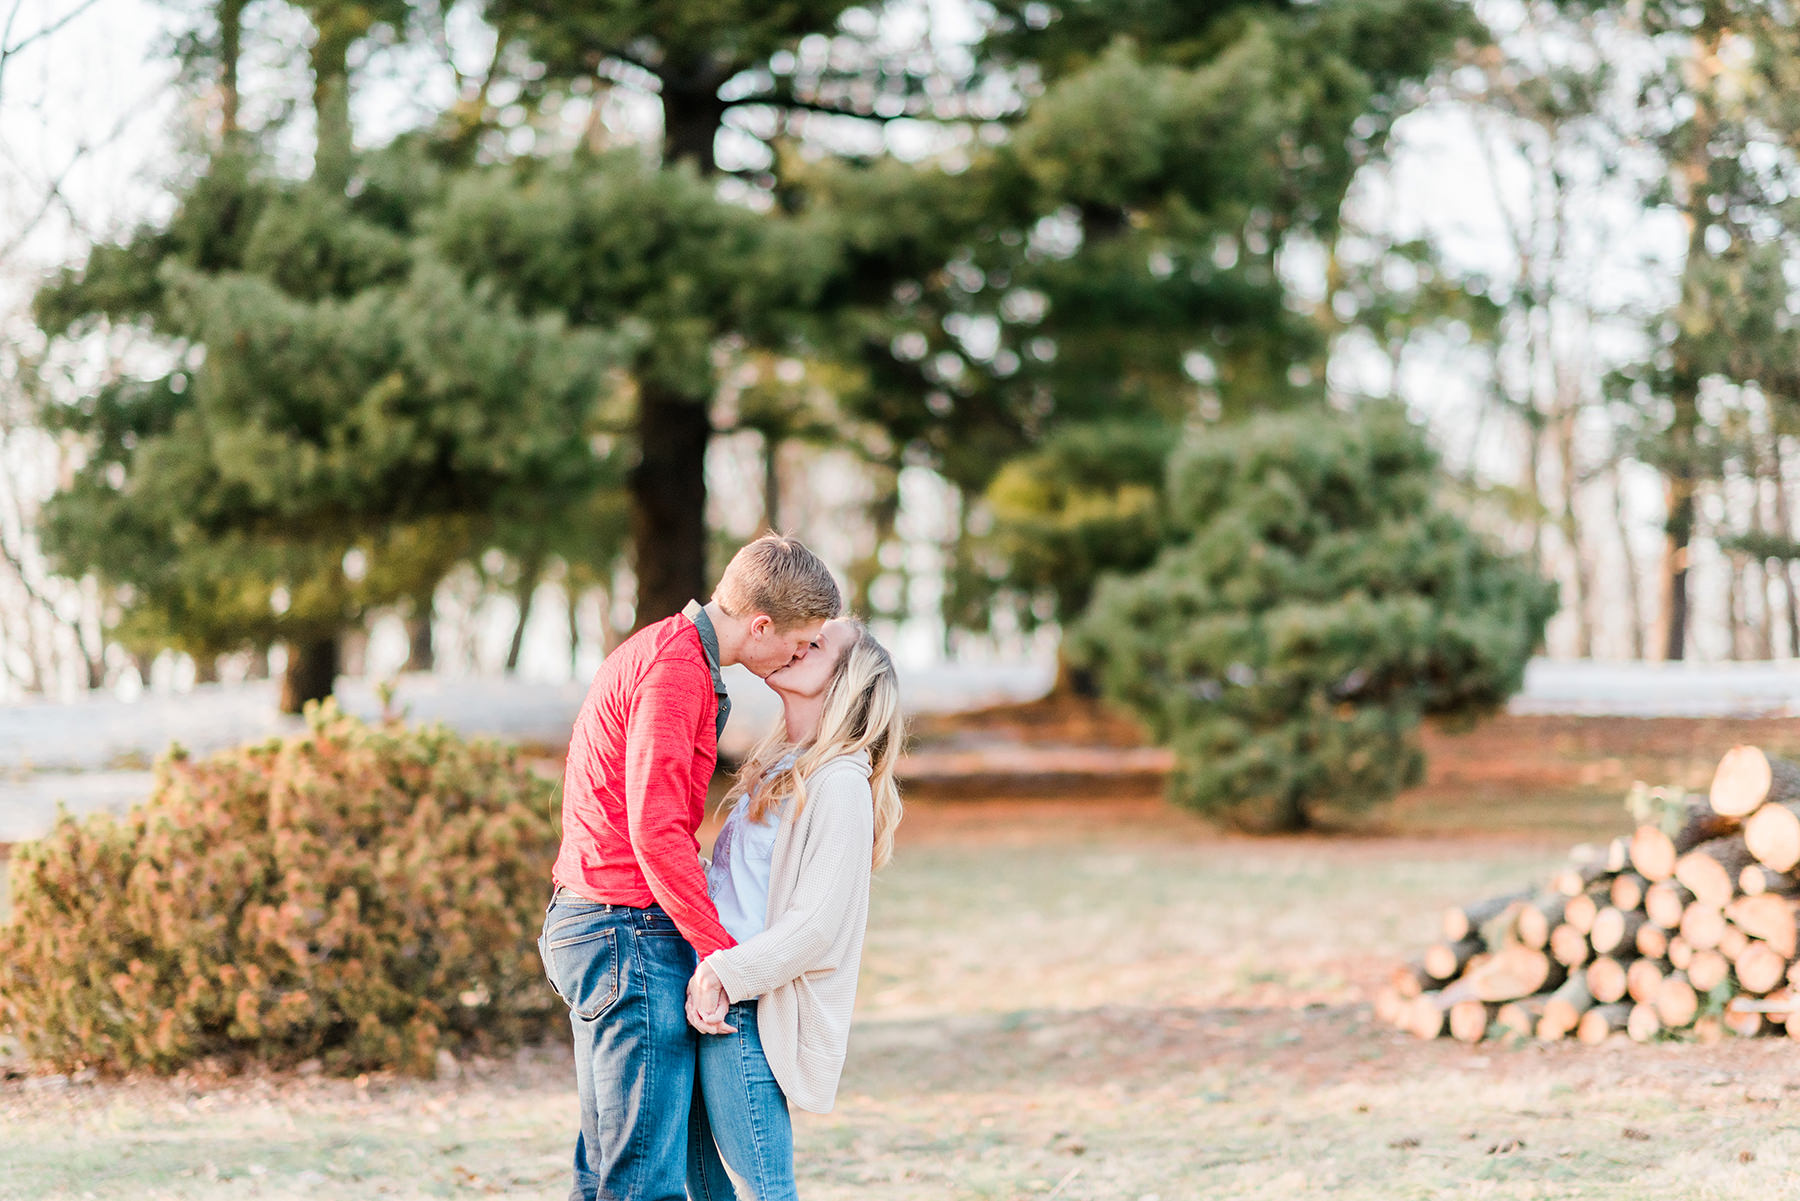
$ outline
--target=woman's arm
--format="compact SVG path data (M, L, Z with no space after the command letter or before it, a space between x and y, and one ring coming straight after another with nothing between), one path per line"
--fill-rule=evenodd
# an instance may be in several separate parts
M787 908L760 933L743 944L708 955L701 966L715 973L732 1003L762 995L830 962L830 951L840 937L847 914L855 911L859 899L865 900L870 881L873 834L872 794L866 777L856 770L841 769L821 774L807 799L809 827L793 895Z

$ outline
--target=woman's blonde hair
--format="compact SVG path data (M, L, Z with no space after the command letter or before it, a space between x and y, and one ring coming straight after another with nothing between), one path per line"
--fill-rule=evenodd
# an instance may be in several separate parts
M903 813L895 778L895 769L906 735L892 657L860 621L850 620L856 636L840 656L827 683L818 728L811 739L797 746L789 744L780 724L752 751L723 802L727 807L749 794L748 818L759 823L780 802L791 799L792 808L783 816L796 819L806 803L806 783L821 766L839 756L861 752L868 754L874 817L872 868L879 869L891 859L895 832ZM790 751L795 757L791 765L776 767Z

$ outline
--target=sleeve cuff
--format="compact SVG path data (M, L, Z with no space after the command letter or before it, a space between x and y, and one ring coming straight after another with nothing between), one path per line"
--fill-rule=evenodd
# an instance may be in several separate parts
M709 966L718 977L730 1002L736 1003L749 999L754 995L751 985L742 972L736 958L727 950L720 950L704 957L702 962Z

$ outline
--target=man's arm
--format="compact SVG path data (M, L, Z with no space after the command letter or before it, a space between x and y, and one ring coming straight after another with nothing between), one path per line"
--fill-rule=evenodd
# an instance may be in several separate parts
M711 679L688 679L695 674L680 662L660 660L652 664L634 692L627 721L624 784L628 832L633 851L653 896L701 957L736 943L720 923L707 891L694 833L687 823L695 746L704 724L715 720Z

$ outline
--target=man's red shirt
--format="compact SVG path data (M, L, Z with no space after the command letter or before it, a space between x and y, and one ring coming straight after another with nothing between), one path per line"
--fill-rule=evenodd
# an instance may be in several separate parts
M708 895L696 836L717 759L717 701L710 667L695 623L678 614L638 631L607 656L595 677L574 726L565 769L561 846L552 876L557 883L593 901L640 907L660 905L701 957L734 944Z

